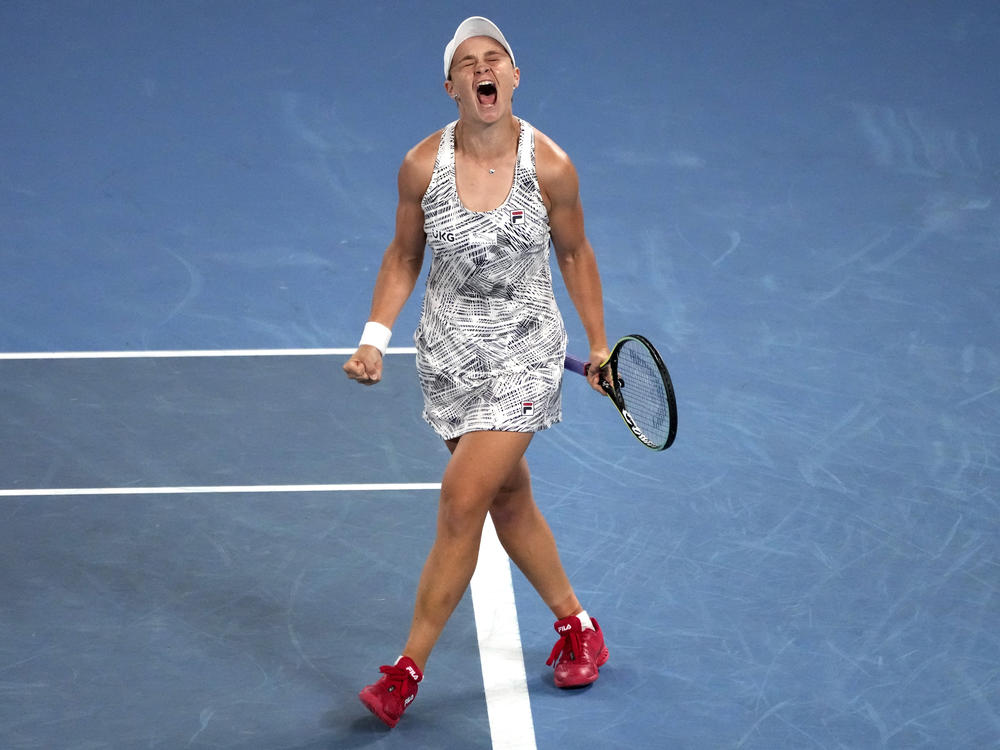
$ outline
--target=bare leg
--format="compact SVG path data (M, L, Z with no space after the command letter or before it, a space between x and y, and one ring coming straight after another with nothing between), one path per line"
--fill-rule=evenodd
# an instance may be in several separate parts
M509 556L533 586L558 620L577 614L583 609L575 594L562 565L553 535L545 519L534 501L527 460L522 456L515 469L511 472L489 510L500 541Z
M447 621L469 585L476 566L482 530L486 515L505 482L517 466L532 438L532 433L490 432L473 432L447 444L453 453L444 474L438 512L436 539L425 563L418 586L412 625L404 651L422 670Z

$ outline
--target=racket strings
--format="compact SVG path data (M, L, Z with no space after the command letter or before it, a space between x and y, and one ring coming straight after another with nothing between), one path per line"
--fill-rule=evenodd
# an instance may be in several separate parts
M629 341L624 345L619 353L617 365L617 375L620 382L620 393L627 409L638 427L648 439L655 443L662 443L667 440L670 426L669 410L666 389L660 370L649 352L641 343Z

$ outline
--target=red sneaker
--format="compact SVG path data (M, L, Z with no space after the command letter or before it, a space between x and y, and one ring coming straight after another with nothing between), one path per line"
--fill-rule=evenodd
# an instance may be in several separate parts
M390 728L395 727L407 707L414 699L418 691L418 684L424 677L411 658L403 656L394 666L387 665L379 667L384 676L377 682L362 689L359 694L360 701Z
M572 616L556 622L554 626L561 638L555 645L546 664L551 666L555 658L560 657L555 667L554 678L556 686L562 688L581 687L592 683L599 677L599 667L607 663L609 652L605 645L602 631L596 619L591 618L594 629L583 629L578 617Z

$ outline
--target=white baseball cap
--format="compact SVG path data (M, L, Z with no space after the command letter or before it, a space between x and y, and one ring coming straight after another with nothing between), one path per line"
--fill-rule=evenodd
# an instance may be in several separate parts
M516 67L513 53L509 44L500 30L494 23L485 17L474 16L466 19L459 25L453 37L446 47L444 53L444 73L446 80L449 75L454 54L461 43L470 38L480 36L486 36L494 39L503 45L511 59L512 66Z

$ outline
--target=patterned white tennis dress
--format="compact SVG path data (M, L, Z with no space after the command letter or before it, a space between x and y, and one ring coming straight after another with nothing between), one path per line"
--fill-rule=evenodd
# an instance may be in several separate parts
M455 170L454 121L443 130L430 184L422 200L427 241L433 252L420 321L414 336L417 352L416 362L424 398L423 417L443 439L452 439L472 431L493 430L535 433L561 420L561 386L566 343L565 327L554 297L549 262L549 222L536 175L533 127L521 119L517 164L512 188L505 202L495 210L477 213L464 207L457 192Z

